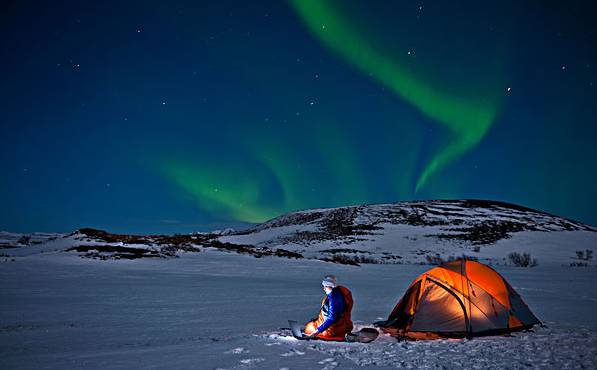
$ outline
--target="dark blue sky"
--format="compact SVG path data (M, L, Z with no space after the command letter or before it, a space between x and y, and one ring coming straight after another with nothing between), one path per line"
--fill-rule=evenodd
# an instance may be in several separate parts
M323 2L325 9L298 0L250 2L147 1L131 2L3 2L0 23L2 42L0 149L0 229L19 232L40 231L70 231L82 227L96 227L118 232L185 232L243 225L296 209L435 198L482 198L508 201L596 225L596 68L595 10L592 2L426 2L383 2L347 1Z

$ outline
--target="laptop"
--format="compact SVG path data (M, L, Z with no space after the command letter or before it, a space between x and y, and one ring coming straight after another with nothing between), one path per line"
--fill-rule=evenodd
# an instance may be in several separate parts
M302 339L304 337L300 326L298 322L293 320L288 320L292 333L295 338Z

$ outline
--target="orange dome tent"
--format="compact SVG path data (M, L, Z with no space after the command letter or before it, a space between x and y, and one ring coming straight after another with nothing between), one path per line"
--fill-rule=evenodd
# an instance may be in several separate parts
M459 259L434 268L422 274L413 281L386 321L377 324L384 331L393 335L405 336L414 339L432 339L444 337L469 337L505 333L528 328L540 322L520 297L501 275L488 266L478 262L464 259Z

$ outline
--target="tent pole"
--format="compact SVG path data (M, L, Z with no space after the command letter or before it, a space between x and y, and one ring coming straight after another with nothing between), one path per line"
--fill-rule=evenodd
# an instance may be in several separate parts
M469 305L468 310L468 317L469 317L467 329L467 339L472 339L471 306L470 290L468 278L466 274L466 256L463 256L461 263L461 283L464 288L464 282L466 282L466 293ZM464 294L464 289L463 290L463 296Z

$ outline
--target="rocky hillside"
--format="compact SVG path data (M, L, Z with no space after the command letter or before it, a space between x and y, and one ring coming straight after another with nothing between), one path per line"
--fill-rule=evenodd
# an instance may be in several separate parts
M230 243L274 248L282 246L286 249L307 256L331 260L353 260L359 262L425 262L432 257L455 258L464 254L474 258L487 258L504 260L506 251L513 250L535 249L533 243L548 245L566 234L568 239L589 238L586 242L582 240L578 248L597 246L597 229L588 225L528 208L503 202L480 200L435 200L376 205L367 205L302 211L287 214L246 230L219 237L218 240Z
M540 261L565 265L579 263L588 265L592 263L592 250L597 248L597 229L591 226L528 208L502 202L479 200L434 200L375 205L366 205L292 212L245 230L177 235L152 235L146 236L117 234L91 229L81 229L68 235L39 233L27 235L0 232L0 248L6 257L58 251L77 253L83 257L105 259L168 258L184 252L220 251L247 254L258 258L269 256L292 258L308 258L347 264L374 263L435 263L464 255L491 263L509 263L508 254L513 253L530 253ZM578 251L584 252L581 259Z

